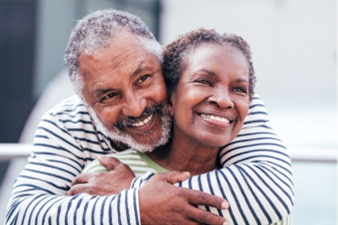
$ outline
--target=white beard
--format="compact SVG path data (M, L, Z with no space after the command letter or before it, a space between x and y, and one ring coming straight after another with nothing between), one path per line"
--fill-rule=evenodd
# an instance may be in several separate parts
M141 144L139 143L135 140L129 134L125 133L122 131L111 131L107 129L99 119L96 114L94 110L89 106L87 104L88 110L89 112L92 117L92 118L97 129L101 131L106 135L112 139L112 141L117 141L125 144L137 151L144 152L152 152L155 148L163 145L167 143L170 137L171 133L172 118L169 113L168 110L165 109L161 116L161 136L159 140L157 142L148 144Z

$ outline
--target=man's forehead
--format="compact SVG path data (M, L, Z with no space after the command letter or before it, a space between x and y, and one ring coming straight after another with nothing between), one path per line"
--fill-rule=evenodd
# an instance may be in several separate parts
M84 78L85 80L89 79L93 79L98 80L111 78L112 76L116 77L114 79L120 80L121 78L131 80L139 75L143 73L155 74L161 72L161 63L159 59L154 55L142 49L138 49L138 50L134 48L119 52L111 52L114 50L106 49L101 51L94 55L84 55L80 58L79 63L80 73Z

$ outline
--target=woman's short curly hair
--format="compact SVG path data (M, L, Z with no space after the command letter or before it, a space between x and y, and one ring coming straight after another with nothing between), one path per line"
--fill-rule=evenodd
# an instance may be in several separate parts
M100 10L89 14L82 19L78 21L76 26L72 30L67 46L66 46L64 59L67 66L70 77L75 87L77 93L81 92L83 85L82 78L79 73L79 63L78 59L81 53L90 54L99 49L107 47L113 36L119 34L120 29L127 29L138 38L145 48L158 57L162 62L162 47L155 38L146 25L139 17L126 12L112 9L108 9L104 10Z
M246 41L242 37L232 34L224 33L223 35L219 33L212 29L205 29L201 28L196 30L192 31L180 36L175 40L166 46L165 46L163 54L163 74L165 78L167 89L169 96L175 91L180 77L186 68L187 59L191 50L196 48L203 44L214 44L222 46L231 46L239 50L246 58L248 63L249 71L249 94L250 100L254 93L254 88L256 80L253 65L251 59L251 52L250 47Z

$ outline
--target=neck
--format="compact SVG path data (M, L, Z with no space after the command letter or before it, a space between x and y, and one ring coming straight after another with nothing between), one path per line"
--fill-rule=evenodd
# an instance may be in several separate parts
M165 168L169 170L184 171L189 171L192 175L196 175L208 172L216 168L217 168L217 159L219 148L217 147L211 147L203 146L192 143L184 143L177 141L173 140L172 142L153 151L154 152L147 153L150 158L158 164Z
M126 150L126 149L130 148L129 146L123 143L118 141L114 141L110 140L111 145L115 150L119 152L122 151Z

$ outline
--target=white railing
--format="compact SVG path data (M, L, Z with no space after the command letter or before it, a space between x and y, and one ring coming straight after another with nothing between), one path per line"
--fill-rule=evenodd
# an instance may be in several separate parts
M26 163L26 158L30 153L33 146L29 144L0 144L0 162L2 161L11 160L11 163L6 173L5 179L4 179L0 188L0 217L1 217L6 208L12 188L15 179ZM294 163L305 163L311 165L311 163L325 163L325 168L328 164L331 168L332 164L335 168L335 164L337 159L337 153L336 149L332 148L290 148L289 150L291 158ZM317 190L315 185L311 185L314 179L311 175L310 181L306 180L298 183L301 187L297 188L307 190L310 188L316 192L322 193L322 189ZM301 196L301 199L298 198L298 211L294 213L301 213L309 211L307 202L308 197L306 194L306 198ZM331 186L335 184L335 180L333 177L332 182L322 184L325 185L329 185ZM297 182L300 176L295 170L295 182ZM330 210L330 203L325 203L323 207ZM304 201L307 205L304 207ZM315 197L320 198L316 194ZM321 197L320 201L324 200ZM299 197L302 194L298 194ZM333 192L332 196L335 194ZM309 201L313 202L314 200ZM326 181L324 178L324 182Z
M29 156L29 155L32 150L33 146L30 144L9 143L8 143L4 144L0 144L0 160L3 161L11 160L12 159L25 157Z
M337 149L324 147L323 148L315 147L317 148L305 147L294 147L289 149L290 156L293 162L321 162L336 163L337 159ZM11 143L9 144L0 144L0 161L4 161L23 157L27 157L30 153L32 149L32 144L23 144Z
M335 163L337 162L337 158L338 152L336 148L320 147L293 147L295 148L290 148L290 156L293 162L320 162Z

